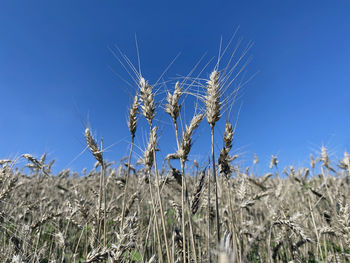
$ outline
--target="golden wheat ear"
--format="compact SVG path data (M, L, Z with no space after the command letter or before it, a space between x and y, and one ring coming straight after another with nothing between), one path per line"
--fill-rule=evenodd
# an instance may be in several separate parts
M86 128L85 131L85 138L88 146L91 152L97 161L101 164L103 163L103 158L102 151L99 149L95 140L92 136L89 128Z
M181 105L180 103L179 105L179 100L182 94L183 94L182 89L180 86L179 82L176 82L175 87L173 94L169 93L167 95L167 99L166 97L167 103L165 106L165 112L168 113L171 117L174 123L176 123L176 121L179 115L180 115Z
M215 124L220 118L220 110L221 106L220 97L220 92L219 77L220 75L218 71L214 70L211 74L209 79L207 82L206 92L205 99L206 114L207 120L210 125L211 126L215 126Z
M135 136L137 125L137 120L138 122L137 115L139 113L138 108L139 106L138 97L139 96L135 95L132 106L131 106L129 110L128 121L128 127L132 137L133 139Z
M155 105L153 89L151 85L149 85L147 81L143 78L141 78L139 83L140 91L140 100L142 104L140 107L141 107L142 113L148 122L151 127L152 127L152 122L155 116Z

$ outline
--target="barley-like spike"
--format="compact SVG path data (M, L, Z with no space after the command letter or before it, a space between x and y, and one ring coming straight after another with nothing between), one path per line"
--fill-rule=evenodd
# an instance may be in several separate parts
M141 78L139 83L140 89L140 100L142 103L141 107L142 113L150 125L151 126L152 126L152 122L155 116L155 108L154 95L152 86L147 83L144 78Z
M321 156L320 160L323 164L325 167L329 167L330 163L330 162L327 149L326 147L322 146L321 149Z
M13 162L12 161L8 159L3 159L1 160L0 161L0 166L6 164Z
M301 236L302 239L308 242L312 242L312 239L307 236L304 232L301 226L295 223L290 220L277 220L273 222L273 225L284 225L286 226L293 231Z
M278 162L277 156L273 155L272 156L270 164L270 166L269 166L271 170L275 165L277 168Z
M41 168L42 166L40 162L41 161L39 161L34 157L30 154L23 154L22 157L23 157L32 163L37 167L35 168Z
M187 160L188 155L190 151L192 144L192 136L195 129L197 128L204 117L204 114L198 114L193 117L189 126L186 126L186 128L183 134L181 142L180 149L178 149L177 155L183 160Z
M45 153L41 156L40 161L40 162L43 166L46 159L47 155L46 153Z
M171 175L181 187L182 184L182 177L181 173L178 169L174 168L172 168L171 173Z
M97 161L101 164L103 164L103 158L102 153L98 147L96 142L92 136L89 128L86 128L85 131L85 135L86 141L88 145L91 152Z
M109 250L105 248L99 248L91 251L87 256L86 262L85 260L84 263L90 263L105 262L109 258L109 254L110 254Z
M182 215L181 208L181 206L176 202L172 200L169 200L169 202L171 206L174 210L175 214L175 217L178 223L180 223Z
M201 172L201 175L199 180L195 188L195 193L194 191L191 207L191 211L193 215L196 214L199 208L199 204L201 199L201 196L204 185L204 181L206 174L205 170Z
M220 119L220 109L221 105L220 98L219 75L220 75L218 71L214 70L211 74L209 79L207 82L207 93L205 97L206 115L208 123L212 126L214 126L216 122Z
M312 154L310 154L310 164L311 168L315 168L316 162Z
M139 191L138 191L134 193L130 198L127 204L125 213L125 217L127 217L128 216L133 205L138 198L140 193Z
M227 148L229 152L230 151L232 147L232 144L234 133L232 126L230 122L226 122L225 125L225 131L224 138L225 148Z
M221 174L225 175L226 177L230 175L231 171L231 169L230 162L231 162L238 157L234 156L230 157L229 152L230 151L232 147L232 143L234 134L233 129L231 123L227 122L225 124L225 131L223 139L224 145L220 153L218 161L220 170L219 170Z
M165 112L169 114L171 117L174 123L175 123L180 113L181 105L178 104L180 97L182 94L182 89L179 85L179 83L178 81L175 85L175 89L173 94L169 93L168 92L167 98L167 102L168 102L165 106Z
M129 110L128 127L132 137L135 137L136 130L137 124L137 115L139 111L138 110L139 103L138 101L138 97L139 96L135 95L133 103Z
M146 149L144 153L144 155L143 164L149 168L150 169L152 168L154 159L154 150L156 150L157 140L156 136L157 130L159 128L155 127L151 130L150 134L149 141Z

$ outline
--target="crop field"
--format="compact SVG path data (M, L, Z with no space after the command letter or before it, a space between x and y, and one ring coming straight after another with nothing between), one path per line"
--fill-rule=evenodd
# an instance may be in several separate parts
M214 133L216 124L225 110L224 88L220 84L227 79L215 69L203 85L203 95L199 94L202 110L195 113L190 123L186 125L181 134L177 125L181 110L180 101L184 93L191 93L178 82L174 85L173 91L168 93L163 108L156 108L152 86L139 76L139 90L129 110L128 125L131 139L130 154L114 169L104 159L102 145L93 136L89 127L84 131L88 149L96 160L95 168L82 175L66 169L55 175L51 170L52 162L46 160L46 154L40 157L24 154L14 160L4 159L0 161L0 262L203 262L350 262L350 213L349 209L350 187L350 157L346 152L343 159L333 165L324 146L319 156L310 156L310 167L289 167L279 171L277 157L273 156L270 165L271 172L266 174L256 174L248 167L240 167L234 163L238 155L230 155L234 133L233 124L226 120L224 138L217 138ZM177 151L166 155L165 165L157 166L157 128L153 121L158 110L165 110L173 124ZM202 167L187 160L192 144L192 137L198 125L209 125L211 129L212 154L206 166ZM138 163L131 163L135 136L139 118L146 118L149 129L149 139L143 156ZM221 142L222 148L215 157L214 142ZM17 163L24 160L26 164L21 167Z
M222 263L245 262L350 262L350 156L345 151L343 160L331 160L326 147L322 146L318 157L310 155L310 166L280 168L277 156L272 156L269 173L258 174L254 168L259 161L256 155L252 167L242 167L237 161L240 157L232 152L236 124L230 120L230 113L236 99L239 85L232 91L232 84L242 72L237 66L244 68L246 64L232 63L231 58L225 68L219 70L219 62L206 78L186 77L172 85L162 100L156 101L155 95L161 88L149 84L124 56L124 61L134 74L136 93L128 111L128 126L130 138L129 154L115 166L104 158L103 142L94 137L91 126L85 127L84 135L87 149L96 162L92 171L83 170L82 174L67 169L55 174L52 169L53 161L47 159L46 153L40 157L25 153L14 159L0 159L0 261L12 263L47 262L140 262L183 263L218 262ZM196 129L201 125L207 125L211 129L206 143L211 150L206 163L199 164L190 158L191 147L195 144ZM156 117L159 112L165 112L173 130L166 136L173 139L176 151L162 154L166 158L159 160L159 127L162 123ZM144 121L143 129L147 131L147 142L141 158L135 163L134 153L135 139L141 117ZM189 97L197 98L190 121L183 124L183 105ZM218 125L222 125L223 135L215 132Z
M214 181L211 170L197 170L195 166L184 178L177 169L159 171L158 177L146 167L141 169L129 169L121 165L118 170L105 167L101 170L95 169L82 177L67 170L53 176L44 158L37 160L27 155L32 172L27 174L20 169L14 169L10 160L2 160L1 175L1 186L0 253L2 262L206 262L210 259L214 262L348 262L350 255L349 188L350 184L348 155L340 162L337 170L327 166L327 156L320 157L323 172L310 177L313 168L291 168L283 172L286 176L282 180L276 171L260 177L250 174L248 169L243 171L238 167L231 166L233 177L222 174ZM215 181L217 185L218 211L215 198ZM216 222L217 211L219 215L219 233ZM185 199L182 204L182 191L185 187Z

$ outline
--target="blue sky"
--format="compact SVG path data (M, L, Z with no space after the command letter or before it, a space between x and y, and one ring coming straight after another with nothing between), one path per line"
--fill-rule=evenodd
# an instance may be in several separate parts
M0 105L0 158L13 158L24 153L31 153L38 156L47 151L50 159L56 159L55 172L67 167L80 172L83 167L91 168L94 162L88 151L76 158L85 147L83 123L88 120L97 138L103 137L105 147L113 145L105 154L107 159L117 161L126 154L130 139L126 124L127 108L131 102L130 95L135 92L121 77L131 83L131 78L111 52L117 46L137 65L135 34L138 40L143 76L153 84L176 55L181 54L164 76L163 80L171 80L186 75L200 58L205 55L197 71L218 54L220 38L226 43L239 26L238 32L231 48L242 38L241 51L251 40L254 44L247 57L253 58L246 68L242 79L255 75L240 92L231 116L237 126L233 152L242 154L239 160L244 165L251 165L255 153L260 157L262 170L267 168L272 154L278 154L281 165L307 165L310 152L316 155L323 144L335 158L350 150L350 17L350 1L131 1L21 1L13 0L0 2L0 89L2 99ZM170 120L160 109L157 117L160 130L160 157L174 151L176 146ZM194 136L195 144L190 156L205 163L210 152L208 123L203 122ZM138 155L145 146L148 128L143 119L137 132ZM182 117L184 122L189 122L193 109L193 101L189 100L183 107L187 114ZM223 122L217 124L216 149L220 149L222 142ZM200 77L206 78L214 67L212 62ZM164 86L156 97L159 103L164 96Z

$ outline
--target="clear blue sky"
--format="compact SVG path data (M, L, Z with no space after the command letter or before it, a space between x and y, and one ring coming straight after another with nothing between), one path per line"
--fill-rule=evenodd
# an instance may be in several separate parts
M110 51L117 45L137 65L134 35L138 38L143 75L153 83L177 54L182 53L164 77L166 81L180 75L186 75L202 55L206 54L201 66L217 55L221 36L225 44L239 25L238 36L243 38L242 48L250 41L255 42L249 53L253 58L246 70L247 77L257 74L242 90L232 115L235 121L240 110L233 152L242 154L239 160L249 166L255 152L261 158L261 167L267 167L272 154L278 154L282 166L289 164L301 165L308 164L309 153L316 154L321 145L325 145L336 158L350 148L350 1L181 1L34 1L22 1L12 0L0 2L0 88L1 94L0 113L0 158L12 158L24 153L31 153L38 157L44 152L49 152L49 159L56 159L55 171L68 167L78 171L84 167L91 168L94 162L88 151L72 162L85 147L83 121L88 119L98 139L103 137L105 146L115 144L106 154L106 158L117 161L126 154L130 139L126 124L127 108L131 101L128 91L134 91L114 73L117 73L128 81L132 81ZM195 144L191 157L206 162L210 150L208 126L204 121L194 136ZM162 113L158 117L161 132L160 157L174 151L176 146L168 117ZM147 136L147 125L143 120L137 132L137 144L142 150ZM186 112L191 112L192 103L188 103L183 106ZM212 64L203 72L202 77L208 77ZM222 134L223 126L220 122L217 128L217 135ZM218 149L222 144L221 137L216 140ZM187 114L186 121L192 117Z

